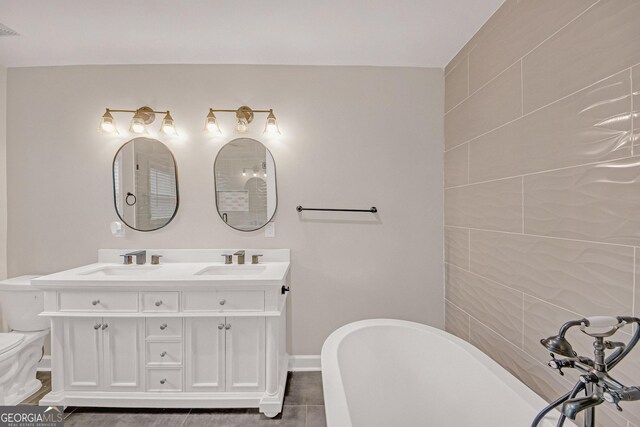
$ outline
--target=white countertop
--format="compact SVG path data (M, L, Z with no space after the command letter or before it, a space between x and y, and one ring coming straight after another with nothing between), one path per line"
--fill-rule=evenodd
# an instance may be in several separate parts
M155 265L125 265L117 263L95 263L33 279L32 286L42 289L53 287L132 286L165 286L169 285L182 286L191 286L228 285L232 286L255 285L282 285L289 271L289 262L267 262L256 265L248 264L243 265L206 262L188 263L184 262ZM239 267L264 267L264 270L256 274L244 274L240 271L236 274L216 274L198 275L197 273L211 267L223 269L233 269ZM106 268L117 268L118 275L108 275L94 274ZM141 269L145 269L142 274L137 274ZM130 268L131 274L125 274Z

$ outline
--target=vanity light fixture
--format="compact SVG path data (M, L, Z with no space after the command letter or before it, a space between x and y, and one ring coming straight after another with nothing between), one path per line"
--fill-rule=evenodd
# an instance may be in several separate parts
M115 126L115 121L108 108L103 115L100 122L99 130L104 133L117 135L118 132Z
M167 113L161 124L161 132L166 135L171 136L177 136L177 131L175 127L174 121L168 110Z
M107 108L100 121L100 130L105 133L112 134L118 134L114 119L111 113L133 113L133 117L130 126L130 132L137 134L143 134L147 133L147 126L155 121L155 114L164 114L165 116L161 125L160 132L169 136L177 136L177 132L174 121L169 111L156 111L149 107L145 106L135 110L121 109L111 109Z
M243 117L239 117L236 124L235 128L237 132L241 133L245 133L248 129L248 120Z
M140 134L147 133L145 113L139 110L135 112L135 113L131 121L130 126L130 131L136 134Z
M275 115L273 114L273 110L270 110L265 126L263 133L266 136L271 136L275 137L276 136L281 135L277 122Z
M220 136L222 133L218 125L216 117L214 113L218 112L235 113L237 121L236 120L235 130L240 133L244 133L248 131L249 124L254 120L254 113L268 113L268 115L263 134L266 136L276 136L281 134L278 126L277 121L272 109L264 110L254 110L247 106L242 106L236 110L226 109L214 109L210 108L205 123L205 130L213 136Z
M212 109L210 109L205 121L205 131L214 136L220 136L223 134L222 133L217 122L217 119Z

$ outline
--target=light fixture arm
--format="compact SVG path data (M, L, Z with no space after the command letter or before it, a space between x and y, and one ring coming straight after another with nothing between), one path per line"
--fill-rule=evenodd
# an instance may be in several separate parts
M218 112L224 112L237 113L242 109L233 109L235 110L229 109L216 109L210 108L209 110L215 113ZM259 110L249 109L254 113L269 113L273 111L272 109L264 110L263 109ZM114 111L116 110L112 110L110 111ZM250 107L245 107L248 108Z
M141 109L136 110L120 109L114 109L106 108L106 111L110 113L134 113L139 112L137 111ZM145 112L157 114L165 114L165 115L169 113L169 110L165 111L146 110Z

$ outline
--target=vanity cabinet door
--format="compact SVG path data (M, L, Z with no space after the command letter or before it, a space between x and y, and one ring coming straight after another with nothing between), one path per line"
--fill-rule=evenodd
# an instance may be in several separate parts
M194 318L185 318L185 387L187 392L208 392L225 391L225 339L224 318Z
M144 319L136 318L103 318L102 327L104 354L104 391L142 391L142 378L145 336L144 331Z
M235 392L265 391L265 317L226 317L226 392Z
M102 385L102 335L101 331L102 321L100 317L90 318L77 317L77 318L64 318L64 337L63 341L64 361L64 372L65 390L79 390L92 391L99 390Z

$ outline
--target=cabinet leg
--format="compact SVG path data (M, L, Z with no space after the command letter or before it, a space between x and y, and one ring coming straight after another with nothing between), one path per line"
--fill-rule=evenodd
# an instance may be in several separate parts
M266 410L263 412L265 416L269 418L273 418L279 414L282 411L278 409L275 409L271 410Z
M266 392L259 405L259 411L267 417L272 418L279 414L281 412L284 401L284 394L286 385L288 360L288 356L283 358L282 365L281 365L277 375L274 379L276 379L276 392L273 396Z
M266 327L266 394L270 397L277 396L279 383L278 358L278 344L279 342L277 318L271 317L266 319L267 324Z

